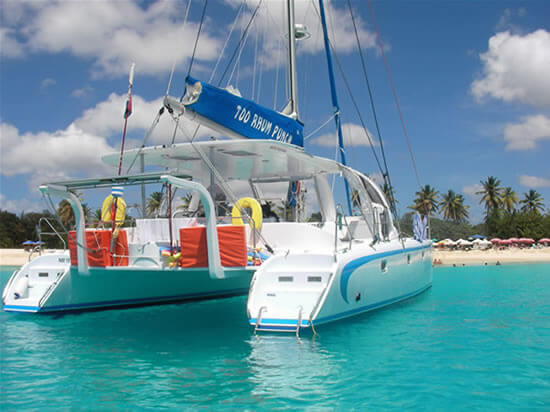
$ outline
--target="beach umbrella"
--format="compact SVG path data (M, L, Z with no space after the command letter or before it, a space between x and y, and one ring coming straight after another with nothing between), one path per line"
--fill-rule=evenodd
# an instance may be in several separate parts
M480 238L476 238L472 243L474 244L478 244L482 243L482 240Z
M471 237L471 238L476 239L485 239L486 237L482 235L476 234L472 236Z
M22 245L34 245L34 242L29 240L22 242Z
M504 239L499 242L499 244L504 245L510 245L512 244L512 240L510 239Z
M539 240L538 243L550 243L550 238L543 238Z
M518 240L522 243L527 244L531 244L535 242L534 239L530 238L521 238Z
M494 238L489 241L492 243L496 243L494 244L499 243L501 242L501 239L499 238Z
M519 238L515 238L514 237L507 239L512 243L519 243L520 239L519 241Z

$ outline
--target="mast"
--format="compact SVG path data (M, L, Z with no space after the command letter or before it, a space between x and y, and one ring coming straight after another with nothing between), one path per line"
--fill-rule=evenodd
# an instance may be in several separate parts
M341 161L342 165L347 165L346 160L343 139L341 123L340 110L337 97L335 80L332 59L325 14L323 0L319 0L321 21L323 30L324 41L328 67L331 90L331 94L334 112L334 117L338 135L338 142ZM350 215L352 214L352 210L350 198L348 182L345 181L346 196L348 209Z
M289 44L288 42L289 56L289 72L290 94L290 101L288 105L285 109L285 113L294 119L298 119L298 108L297 85L295 49L295 41L294 0L287 0L287 9L288 31L288 36Z

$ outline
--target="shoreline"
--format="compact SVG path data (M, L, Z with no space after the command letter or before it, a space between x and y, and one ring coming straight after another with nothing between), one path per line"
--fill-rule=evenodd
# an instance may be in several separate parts
M523 264L546 263L550 263L550 248L542 249L523 249L491 250L451 251L434 250L432 256L435 267L440 266L444 267L453 266L478 266L503 264Z
M29 252L23 249L0 249L0 266L21 266L28 262L29 258ZM52 249L44 249L42 253L43 255L59 251L58 250ZM33 258L39 255L38 253L33 253Z
M463 251L450 251L434 249L432 257L435 266L468 266L475 265L480 266L487 265L506 264L550 263L550 248L544 248L542 249L526 249L490 250L483 251L479 250ZM29 253L23 249L0 249L0 266L21 266L28 262ZM49 253L53 250L45 250L44 253Z

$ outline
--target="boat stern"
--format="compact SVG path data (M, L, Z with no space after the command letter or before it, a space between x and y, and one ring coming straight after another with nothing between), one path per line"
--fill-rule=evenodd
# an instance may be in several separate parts
M331 255L304 255L274 256L257 271L251 284L247 306L247 311L250 325L257 331L295 332L301 329L311 327L316 311L333 274L334 260Z

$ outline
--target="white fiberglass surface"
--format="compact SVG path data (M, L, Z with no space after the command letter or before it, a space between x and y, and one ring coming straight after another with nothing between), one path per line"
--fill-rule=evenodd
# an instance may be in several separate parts
M210 175L210 170L202 159L201 153L209 159L223 177L228 180L255 179L267 180L272 179L285 179L298 180L325 173L336 173L340 171L340 164L331 160L310 155L295 146L274 141L254 140L224 140L179 144L168 147L158 146L142 149L145 167L159 167L168 168L191 175L196 180L206 181ZM103 157L104 162L111 165L119 164L119 154L113 154ZM124 162L130 164L137 153L137 149L127 151L124 156Z

